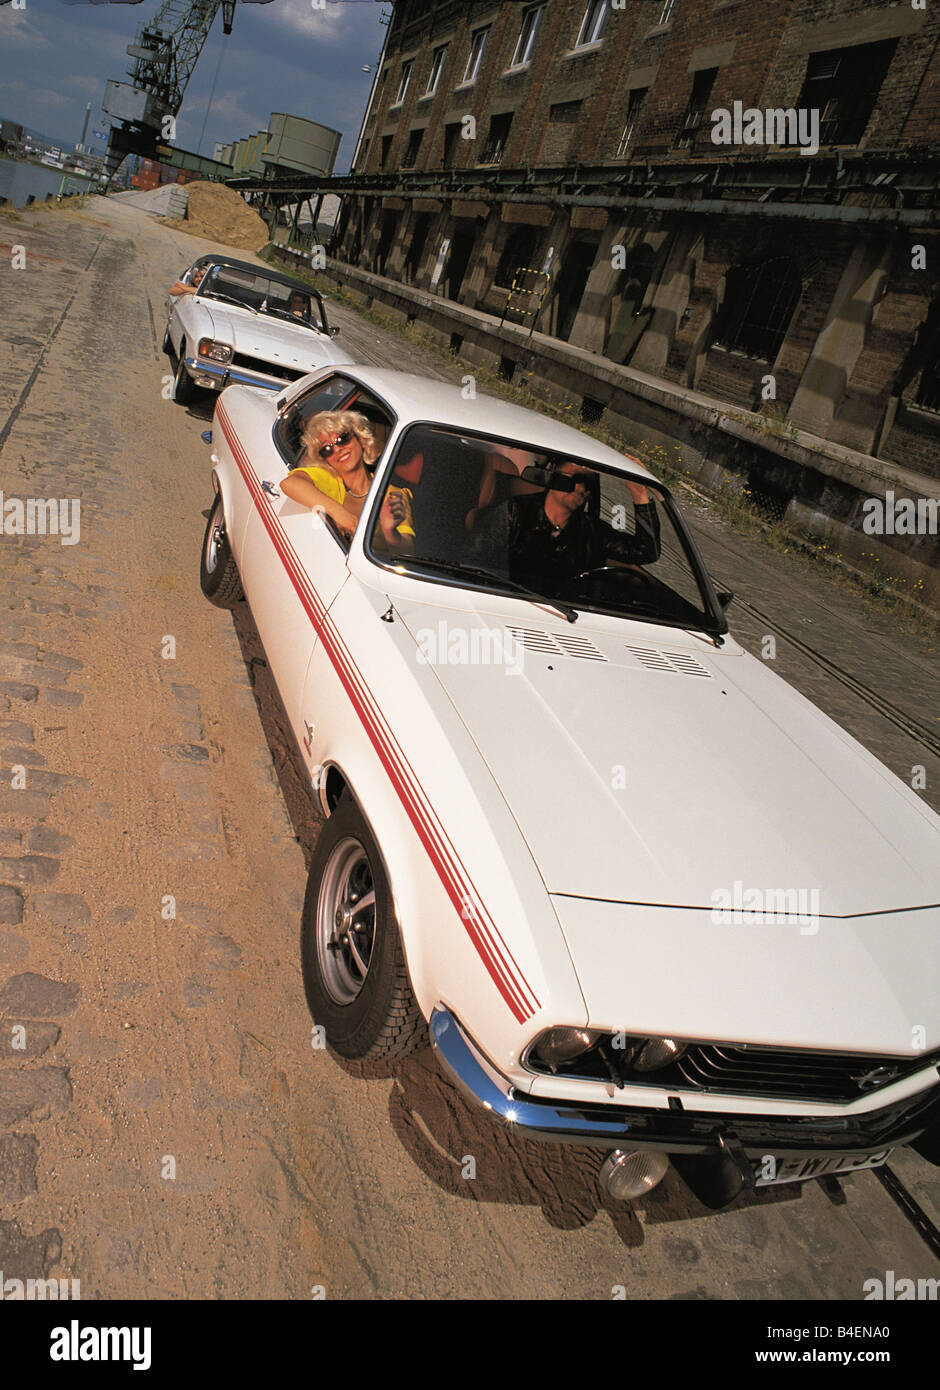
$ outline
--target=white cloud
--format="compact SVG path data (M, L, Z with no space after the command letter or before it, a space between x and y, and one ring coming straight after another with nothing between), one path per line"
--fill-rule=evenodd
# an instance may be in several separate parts
M324 7L315 6L311 0L278 0L260 11L258 17L270 21L273 26L287 30L294 35L324 43L332 43L342 39L346 28L342 11L344 7L337 4L328 4Z
M9 47L30 48L34 50L48 49L52 46L50 41L42 32L39 17L27 10L15 10L5 5L0 11L0 47L5 48Z

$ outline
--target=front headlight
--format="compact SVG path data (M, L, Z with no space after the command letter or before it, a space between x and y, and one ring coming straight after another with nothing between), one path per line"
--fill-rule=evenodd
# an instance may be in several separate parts
M202 338L198 344L198 355L212 361L224 364L231 362L233 355L233 349L231 345L224 344L210 338Z
M677 1042L672 1039L664 1038L662 1039L651 1039L644 1044L631 1062L632 1069L641 1072L655 1071L667 1066L679 1058L688 1049L688 1043Z
M539 1037L533 1049L539 1059L553 1069L560 1064L569 1061L590 1049L602 1035L598 1031L565 1027L555 1027L549 1029Z

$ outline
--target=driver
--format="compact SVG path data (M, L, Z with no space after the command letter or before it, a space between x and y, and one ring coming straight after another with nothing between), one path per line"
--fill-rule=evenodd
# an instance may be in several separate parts
M308 318L310 313L310 302L307 296L298 291L292 291L288 303L288 310L292 315L302 318Z
M635 503L635 535L617 529L591 516L585 506L596 474L571 461L565 461L553 473L560 485L551 486L543 493L515 497L485 516L478 531L488 543L505 541L513 579L537 585L548 579L573 579L585 571L613 563L636 565L654 562L660 555L659 517L645 485L625 480Z

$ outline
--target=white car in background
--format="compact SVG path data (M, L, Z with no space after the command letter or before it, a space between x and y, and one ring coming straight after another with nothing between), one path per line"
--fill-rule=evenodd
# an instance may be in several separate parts
M729 635L723 607L670 493L638 463L572 428L495 398L464 399L459 388L399 372L352 366L327 369L276 396L233 388L217 404L211 437L215 498L203 543L201 587L214 604L231 607L247 597L304 764L326 819L312 860L302 923L302 966L309 1006L342 1057L397 1057L429 1037L443 1066L478 1106L522 1135L608 1150L601 1173L607 1192L630 1199L654 1187L673 1160L702 1200L719 1207L749 1188L878 1166L902 1143L940 1161L939 820L911 789ZM353 539L282 493L277 483L301 460L301 427L313 412L348 408L364 413L384 447ZM626 558L519 580L519 517L541 521L547 493L585 492L582 524L606 546L627 537ZM414 545L391 553L376 522L388 487L408 488L413 503Z
M201 270L202 276L195 291L168 297L163 350L176 360L172 399L182 404L192 401L198 388L220 391L230 384L255 385L276 391L327 364L349 362L349 355L334 346L333 339L340 329L329 326L323 297L318 291L277 271L218 255L206 255L195 262L180 279L189 286Z

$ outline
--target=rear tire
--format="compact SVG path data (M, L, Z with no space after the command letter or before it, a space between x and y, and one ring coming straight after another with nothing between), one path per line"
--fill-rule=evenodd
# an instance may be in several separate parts
M323 1026L329 1046L346 1059L372 1060L400 1058L419 1048L427 1039L426 1025L413 996L387 880L376 842L356 803L345 794L320 833L310 867L301 926L302 971L308 1007L315 1021Z
M221 493L216 496L208 521L202 548L200 568L200 586L205 597L215 606L226 609L234 608L244 597L240 576L226 534L222 498Z

